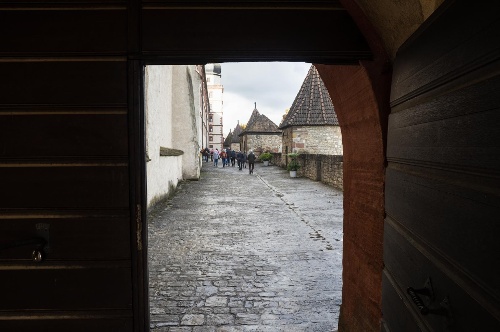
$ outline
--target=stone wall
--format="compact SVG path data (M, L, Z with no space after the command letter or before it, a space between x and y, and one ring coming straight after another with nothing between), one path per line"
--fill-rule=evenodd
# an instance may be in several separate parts
M269 151L273 153L281 152L281 146L282 142L281 133L276 134L246 134L242 136L243 145L242 147L243 151L248 152L249 150L253 150L257 156L262 152Z
M301 166L302 166L297 173L298 176L306 177L315 181L319 181L332 186L341 190L343 190L343 155L337 155L307 154L302 154L297 158ZM284 154L274 153L272 163L285 169L289 158Z
M285 153L296 152L302 154L313 154L336 155L343 155L342 137L340 127L338 126L299 126L295 127L289 127L284 130L283 137L283 152Z
M241 147L240 149L240 143L231 143L231 150L240 151Z

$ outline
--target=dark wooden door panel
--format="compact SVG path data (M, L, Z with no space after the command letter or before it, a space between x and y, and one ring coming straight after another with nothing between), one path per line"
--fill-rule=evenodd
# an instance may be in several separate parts
M24 208L56 208L75 209L94 208L117 209L127 209L129 204L128 191L128 168L124 165L98 165L85 167L85 165L64 167L65 166L50 165L40 166L36 165L31 166L9 167L1 167L0 180L3 189L0 193L0 207L9 209Z
M421 177L411 173L412 167L402 167L398 169L392 166L387 169L387 181L386 204L387 214L396 220L418 237L424 239L435 250L444 254L447 259L473 277L479 285L488 285L488 291L500 298L500 287L498 283L497 266L490 262L500 262L500 250L497 236L500 232L498 197L494 194L464 186L447 183L444 179L437 176L430 178ZM476 179L492 186L491 191L496 187L500 186L499 179L489 178ZM420 168L416 171L425 172L424 168ZM424 175L431 175L434 173L428 172ZM499 250L491 250L498 247Z
M500 331L500 292L497 267L500 263L500 244L498 240L500 207L500 132L497 127L500 120L500 98L497 92L500 87L500 55L497 44L500 34L500 11L494 4L474 6L458 1L447 1L406 43L398 52L394 65L391 99L392 112L389 119L387 153L388 165L386 173L385 202L387 216L384 228L384 253L383 314L388 331L408 331L416 326L423 330L436 331ZM436 298L431 304L433 308L439 308L442 300L447 297L454 319L448 322L438 315L422 315L406 291L408 287L423 288L428 278L432 282Z
M0 82L0 105L7 105L10 109L15 105L36 105L45 106L49 105L56 106L66 105L79 106L121 106L126 108L127 102L127 72L126 61L79 61L71 59L67 61L25 62L0 62L0 71L2 75ZM32 119L26 119L27 123Z
M429 24L425 24L398 51L397 62L393 69L394 84L392 85L391 98L392 106L422 93L437 88L444 83L444 78L449 76L458 77L465 73L479 69L482 65L498 57L498 48L494 40L500 40L500 8L491 4L482 4L471 8L467 2L458 1L450 6L435 21L432 17Z
M441 308L440 303L447 297L451 310L453 319L448 319L443 316L434 314L420 315L420 318L431 331L475 331L494 332L500 330L500 321L494 316L498 314L498 308L481 295L474 285L467 284L453 269L442 268L444 263L440 262L424 244L415 241L416 236L399 227L397 222L389 219L385 224L384 231L384 260L387 274L397 283L397 287L393 287L390 283L385 285L388 294L395 291L394 289L399 288L399 296L405 298L405 302L415 306L409 310L419 312L406 291L409 286L417 289L424 288L426 281L430 278L435 297L433 301L427 302L428 298L422 295L421 298L426 306L433 310ZM391 308L387 308L387 312L392 315ZM392 307L401 307L401 304L396 306L393 302ZM399 331L406 331L406 329L395 329ZM389 297L386 306L390 303ZM391 330L393 329L391 320Z
M17 110L0 110L0 157L5 156L12 158L56 158L65 157L74 161L78 153L78 159L89 159L106 156L120 157L125 161L128 151L127 128L127 115L124 109L66 109L39 110L33 111L29 109Z
M8 332L12 331L19 332L29 332L38 331L42 332L59 331L84 332L94 331L111 332L129 332L133 331L133 321L131 317L116 318L116 315L111 317L94 317L90 316L82 317L68 317L67 313L65 313L67 318L63 320L56 320L49 318L44 319L43 317L32 317L28 320L14 320L8 319L3 320L0 316L0 330Z
M387 332L394 331L414 332L429 331L429 330L425 324L411 309L412 304L404 294L404 290L401 290L392 278L390 274L385 269L382 279L383 287L385 291L385 300L382 305L383 315L384 320L390 322L391 330Z
M95 10L91 8L85 9L81 7L73 10L49 9L51 8L41 9L0 11L0 31L4 31L0 45L0 56L17 56L28 55L32 56L49 55L59 55L120 54L125 54L127 49L127 41L125 31L127 27L127 13L125 7L106 10Z
M497 145L500 140L500 132L497 125L500 121L500 94L496 93L500 90L500 77L497 76L453 90L449 93L443 93L432 98L426 99L417 105L391 114L389 120L388 148L387 155L390 160L404 161L412 163L434 163L442 167L450 166L472 169L476 171L483 169L500 169L500 150ZM495 66L500 68L500 60L486 66L488 70L495 70Z
M362 58L370 58L371 54L364 39L347 12L339 7L333 10L301 10L273 9L249 10L222 8L212 8L208 2L205 9L196 9L180 8L171 8L167 5L161 10L158 5L149 10L147 6L142 12L143 20L143 51L145 55L158 55L162 57L181 57L189 54L189 58L198 57L223 59L230 61L257 58L261 61L266 60L266 53L270 58L277 57L307 60L307 58L340 63L352 63L353 57ZM330 38L327 43L318 31L331 31ZM191 22L208 22L218 23L205 25L203 29ZM287 22L292 24L276 25L277 21ZM185 36L189 38L176 38L176 36ZM196 38L196 43L192 43L192 38Z
M37 219L32 217L28 219L0 219L0 246L10 244L14 241L21 241L41 237L48 242L44 247L46 262L60 264L59 261L91 261L130 260L130 241L128 237L130 230L128 215L126 210L121 211L122 216L96 217L87 217L88 211L71 211L72 215L54 215L54 212L48 212ZM31 265L31 256L35 246L26 245L8 249L0 250L0 263L14 262L18 264L26 263Z
M19 310L75 310L132 309L132 291L130 267L120 267L110 262L107 267L94 267L82 263L74 264L68 264L60 269L47 263L38 268L34 266L27 268L5 270L1 271L4 279L10 281L0 283L0 291L2 298L0 305L0 310L14 311Z
M108 57L107 53L102 58L37 58L40 54L53 49L55 53L76 52L86 49L91 52L114 52L123 46L125 34L103 45L117 31L123 29L115 26L95 37L96 31L89 28L89 36L75 34L75 40L56 48L55 44L68 37L77 29L82 32L95 19L95 29L102 29L104 24L115 24L117 16L124 20L125 11L96 12L83 10L80 17L68 23L68 31L58 31L54 39L41 37L39 45L31 41L33 31L22 30L22 38L26 38L28 46L13 47L12 52L32 52L24 58L0 61L1 78L0 83L0 184L0 247L39 236L48 242L42 249L44 260L36 264L31 258L33 245L0 250L0 271L3 280L10 280L1 284L0 331L31 331L35 325L37 330L56 331L132 331L134 322L133 241L131 222L135 220L130 204L128 81L128 72L126 59ZM43 20L55 19L38 31L44 33L79 11L48 11L26 13L35 21L27 23L26 29L32 29ZM79 39L96 37L95 49L89 49L90 39L78 45ZM51 39L46 46L42 44L45 38ZM111 16L115 18L108 22L102 21ZM14 10L14 17L23 14ZM9 36L8 43L16 43Z

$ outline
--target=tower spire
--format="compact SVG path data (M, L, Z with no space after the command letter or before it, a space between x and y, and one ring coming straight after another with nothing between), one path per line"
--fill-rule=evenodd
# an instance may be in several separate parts
M254 102L254 109L256 109L256 102Z

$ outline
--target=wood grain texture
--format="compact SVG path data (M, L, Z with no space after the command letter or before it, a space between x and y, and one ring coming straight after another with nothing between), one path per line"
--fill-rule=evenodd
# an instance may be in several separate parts
M449 167L466 169L476 171L495 172L500 169L500 132L497 125L500 121L500 96L497 92L500 88L500 76L494 76L448 92L416 105L390 115L389 122L388 145L387 156L389 160L403 160L410 163L414 162L438 164L442 167Z
M50 263L59 261L86 260L95 261L130 260L130 242L128 238L130 231L130 222L128 218L120 217L90 217L88 211L74 211L75 214L79 213L81 217L71 216L63 216L48 218L0 219L0 246L16 241L42 236L47 240L45 262ZM0 264L32 264L31 257L33 246L23 246L0 251ZM48 225L48 232L40 232L37 228L38 224Z
M366 43L346 11L338 10L327 11L307 10L268 10L178 9L172 10L144 9L143 14L143 52L145 56L156 55L187 58L196 57L209 59L214 57L230 61L237 58L241 61L253 58L263 62L269 57L284 60L288 57L310 61L316 57L326 61L344 63L356 63L355 58L370 58L371 54ZM333 39L326 41L321 34L317 34L317 30L330 31ZM204 22L208 20L219 24L206 24L203 29L191 22ZM197 43L192 43L192 38L196 38ZM178 38L177 36L190 36L187 38ZM341 29L342 33L332 33ZM275 24L279 21L284 24Z
M121 10L62 10L55 8L51 10L18 10L0 11L0 31L8 31L12 33L4 33L0 45L0 56L10 57L27 55L32 56L48 56L103 55L113 55L126 54L126 36L123 32L127 27L127 14L125 7Z
M404 306L413 320L402 322L393 315L403 308L395 293L412 303L405 291L407 287L422 288L427 278L431 277L439 302L445 297L449 298L455 320L451 331L496 331L500 329L500 292L497 269L500 259L500 245L497 238L499 231L500 189L500 132L497 127L499 120L500 99L497 92L500 86L500 53L496 42L500 35L499 9L491 4L485 4L472 8L463 2L456 1L447 3L447 8L420 28L399 51L394 65L391 101L392 110L389 120L387 152L388 167L386 171L385 206L387 214L384 230L384 260L387 278L392 282L383 284L383 306L389 330L407 330L424 322L425 329L439 331L447 329L439 315L420 317L416 306Z
M91 316L83 317L68 318L60 320L56 320L51 318L38 317L34 315L30 315L30 320L13 319L3 320L0 317L0 330L5 331L27 332L38 331L64 331L81 332L96 331L119 332L129 332L133 331L133 319L129 317L123 318L107 317L95 318Z
M497 217L500 212L500 206L494 204L498 201L498 196L481 191L477 191L447 183L435 178L425 178L389 167L387 173L386 208L387 214L409 229L418 237L424 239L433 250L443 253L444 259L451 261L466 273L473 276L477 283L498 298L500 294L500 288L497 282L496 265L490 262L500 262L500 246L497 235L500 231L500 224Z
M427 332L429 330L425 323L408 308L412 305L408 300L404 294L404 290L400 289L398 285L393 283L395 282L388 271L384 270L382 281L383 287L385 291L384 296L386 296L386 300L382 304L382 309L384 313L384 320L390 322L391 331L420 332Z
M134 331L134 305L146 307L147 296L140 300L135 296L133 274L138 275L132 252L135 208L130 208L129 140L128 49L128 19L127 2L113 0L97 2L82 1L70 2L57 0L53 2L32 1L0 4L0 29L10 32L4 34L0 48L0 174L0 245L40 236L46 239L45 260L37 264L31 260L32 247L26 246L2 250L0 254L0 269L3 281L1 286L0 331L16 331L50 330L55 331ZM50 230L43 233L36 227L44 223Z
M128 151L127 128L127 115L123 111L119 114L106 114L106 110L100 110L95 114L90 110L75 113L70 109L63 110L59 109L45 112L31 112L23 111L13 114L7 110L0 110L0 161L7 156L11 159L19 158L42 159L64 157L82 161L90 157L115 158L120 157L126 161Z
M92 208L115 209L127 209L129 204L128 193L128 168L121 166L104 166L86 167L80 166L68 167L40 167L36 165L32 167L2 167L0 174L0 183L2 183L2 190L0 194L0 208Z
M445 11L437 17L430 16L431 24L427 24L417 31L399 50L394 65L394 82L391 94L391 106L394 106L440 86L469 72L476 70L499 56L498 47L494 41L500 39L500 8L491 3L475 6L472 10L466 2L456 1Z
M125 106L127 102L127 95L126 62L104 61L82 61L17 62L0 62L0 68L3 78L0 82L0 104L8 106L13 105L38 105L42 106L51 105L93 106Z
M458 284L444 274L440 266L426 256L413 245L405 232L400 230L396 223L386 223L384 230L384 260L386 268L394 279L401 290L406 291L407 287L423 288L427 278L431 279L435 296L435 300L427 304L430 308L439 308L439 304L445 297L449 298L454 318L453 331L484 331L492 332L500 330L500 321L477 302ZM447 323L444 317L437 315L420 316L429 330L442 331ZM395 307L401 307L401 304L395 305L395 299L390 303L389 293L394 291L385 283L384 293L387 297L387 301L384 305L388 314L393 315L392 310L399 310ZM406 297L405 301L413 305L408 310L418 312L409 295L405 293L399 295ZM404 327L410 328L413 324L409 323ZM393 329L392 322L389 328Z
M37 310L41 309L58 310L74 310L131 309L132 303L131 273L129 268L120 269L114 267L110 268L86 268L66 270L49 269L29 270L5 270L1 273L8 283L1 283L0 288L3 300L0 304L0 311L11 310Z

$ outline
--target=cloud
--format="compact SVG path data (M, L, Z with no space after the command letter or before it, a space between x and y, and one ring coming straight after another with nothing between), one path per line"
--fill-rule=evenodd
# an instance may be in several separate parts
M237 122L246 123L250 117L255 102L260 113L265 115L278 125L286 109L291 106L311 65L306 63L271 62L262 63L257 62L253 63L221 63L221 82L224 87L223 102L223 123L225 136L236 126Z

